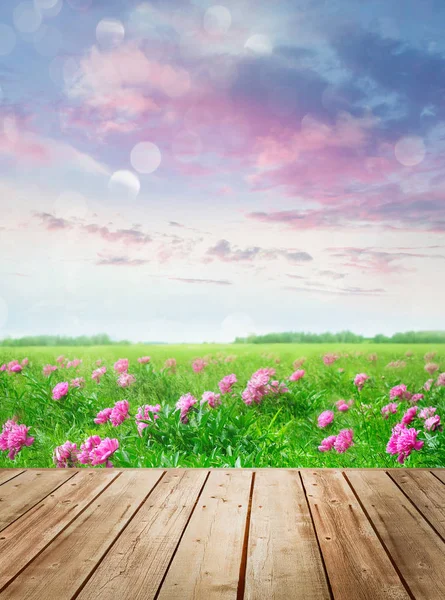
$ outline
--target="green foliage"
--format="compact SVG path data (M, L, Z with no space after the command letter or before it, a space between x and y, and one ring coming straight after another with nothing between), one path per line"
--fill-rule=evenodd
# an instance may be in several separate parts
M260 335L253 335L243 338L238 337L234 340L236 344L259 344L294 343L315 344L336 343L359 344L366 342L371 343L393 343L410 344L417 343L424 344L428 343L439 344L445 343L445 331L414 331L402 333L397 333L389 337L382 334L369 338L359 335L349 331L344 331L336 333L327 332L318 334L301 332L279 332Z

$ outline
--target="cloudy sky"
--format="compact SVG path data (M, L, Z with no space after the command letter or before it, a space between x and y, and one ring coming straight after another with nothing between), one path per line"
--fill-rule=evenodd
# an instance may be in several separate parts
M445 241L445 7L443 0L277 0L228 0L219 5L206 0L47 0L9 1L0 3L0 336L48 333L76 335L106 332L114 337L148 341L230 341L237 335L281 330L334 331L346 328L366 334L401 330L443 328Z

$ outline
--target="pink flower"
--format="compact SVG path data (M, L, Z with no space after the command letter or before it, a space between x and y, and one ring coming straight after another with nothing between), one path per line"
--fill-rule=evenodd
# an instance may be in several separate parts
M434 380L432 379L430 379L426 381L423 387L425 391L430 391L432 385Z
M53 457L53 461L57 468L72 468L76 466L78 453L76 444L69 441L67 441L60 446L59 446L54 449Z
M34 438L27 435L30 428L23 424L19 425L12 419L5 422L2 428L2 432L0 435L0 450L3 451L9 450L8 455L9 459L13 460L20 450L25 446L29 446L34 442Z
M98 366L98 367L102 364L102 360L100 359L99 358L96 362L96 366Z
M398 404L396 403L389 403L381 409L381 413L385 419L388 419L389 415L390 414L394 414L396 413L398 408Z
M0 371L3 372L7 370L7 366L6 364L2 364L0 368Z
M393 361L388 364L387 367L394 368L402 368L406 367L406 363L405 361L397 360L395 361Z
M323 363L327 366L329 366L336 362L338 360L339 356L335 354L331 353L328 353L323 356Z
M65 356L61 355L56 358L56 362L60 364L61 365L63 364L65 360Z
M445 387L445 373L441 373L438 377L438 378L436 382L436 386L443 387Z
M97 424L104 424L110 420L110 417L113 409L111 408L105 408L97 414L96 419L95 417L94 422Z
M418 406L413 406L408 409L404 414L402 418L401 423L403 425L409 425L415 418L418 410Z
M249 381L248 381L246 389L242 392L242 398L246 405L250 405L254 402L258 404L262 401L263 397L270 391L270 387L268 387L269 381L271 376L275 375L275 369L271 368L263 368L253 373Z
M198 358L194 360L192 364L192 368L195 373L198 373L202 371L207 365L206 361L205 360L201 358Z
M409 400L411 403L415 403L423 399L424 397L424 395L420 393L416 394L413 394Z
M439 415L435 415L430 417L425 420L424 425L425 430L432 431L433 431L439 428L441 424L441 419Z
M128 387L133 384L136 380L135 376L126 372L123 372L119 377L117 381L117 384L121 387Z
M60 382L53 388L52 393L52 398L55 400L59 400L63 397L67 395L69 390L69 383L67 382Z
M334 418L334 412L330 410L326 410L321 413L318 417L318 427L323 428L327 426L333 422Z
M78 455L78 459L81 464L91 464L91 451L100 444L101 440L100 436L94 435L90 437L81 445L80 452Z
M333 435L323 439L320 446L318 448L320 452L325 452L331 450L334 446L335 441L337 436Z
M425 362L430 362L435 358L436 354L436 352L429 352L425 354L424 357Z
M421 410L419 414L419 417L423 419L426 419L433 416L436 412L437 408L433 407L426 407Z
M105 463L107 468L113 467L113 464L108 460L119 447L119 443L117 439L106 438L103 440L90 451L90 455L91 463L93 466Z
M305 370L297 370L291 374L289 378L290 381L297 381L304 377L305 373Z
M43 374L45 377L49 377L53 371L54 372L59 367L51 365L48 364L43 367Z
M430 362L426 364L424 368L427 373L431 375L436 372L439 368L439 367L440 366L435 363Z
M109 418L113 426L117 426L121 424L129 417L128 412L129 414L129 404L127 400L123 400L115 403L114 407L111 411Z
M271 381L266 388L267 395L268 394L278 395L287 393L289 390L285 384L276 380Z
M151 361L151 357L149 356L145 356L137 359L140 364L146 364L150 362Z
M229 374L231 375L226 375L218 384L220 390L222 394L226 394L231 392L232 391L232 387L236 382L237 384L237 378L235 374Z
M293 364L293 368L297 370L297 369L303 365L306 360L306 358L298 358L300 359L296 359Z
M409 395L410 398L411 396L408 391L407 393L407 388L405 384L401 384L391 388L389 396L391 400L393 400L397 398L405 399Z
M9 363L8 368L8 372L13 373L20 373L23 369L22 364L21 366L18 362L14 361L13 363Z
M368 360L371 362L376 362L378 359L378 357L376 353L373 353L368 355Z
M82 360L80 359L74 359L73 361L69 361L66 366L66 368L76 368L82 364Z
M145 428L148 427L148 423L144 422L145 421L153 422L159 418L159 413L162 407L158 404L153 406L151 405L144 405L138 408L137 415L136 413L135 419L137 423L137 427L139 435L142 436L142 433Z
M406 458L411 454L412 450L419 450L423 447L424 443L422 440L417 440L417 435L421 432L411 428L406 428L406 426L402 424L398 424L392 429L392 434L386 448L387 453L394 455L398 454L397 459L399 463L403 464Z
M336 406L339 411L344 412L348 411L351 406L352 406L353 402L353 400L349 400L347 403L345 400L341 399L336 402Z
M174 373L176 372L177 362L175 358L170 358L165 361L164 367Z
M119 373L125 373L128 371L129 365L129 360L125 358L124 359L120 359L114 363L114 370Z
M101 367L93 371L92 375L92 379L98 383L99 384L102 377L106 372L106 367L104 366L105 367Z
M180 417L181 423L185 424L188 423L188 414L192 408L197 402L197 400L194 396L188 393L180 397L180 398L176 404L176 409L180 410Z
M369 376L364 373L360 373L356 375L354 379L354 383L359 391L363 388L364 384L369 378Z
M71 380L71 387L76 388L80 388L84 387L85 383L85 379L82 377L78 377L80 378L75 378Z
M28 358L24 358L21 363L22 367L24 367L28 366L29 362L29 359Z
M202 404L207 402L208 406L212 408L217 408L215 407L221 404L220 394L212 392L213 391L207 391L203 393L201 403Z
M343 429L337 434L336 439L334 443L334 449L339 453L343 453L353 445L353 433L352 429Z

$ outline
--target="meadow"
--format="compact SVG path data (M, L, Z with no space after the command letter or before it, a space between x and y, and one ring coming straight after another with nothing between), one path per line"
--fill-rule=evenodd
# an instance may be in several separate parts
M445 443L440 418L445 412L445 346L388 344L249 344L217 345L191 345L0 348L0 400L0 467L69 467L73 466L126 467L425 467L445 467Z

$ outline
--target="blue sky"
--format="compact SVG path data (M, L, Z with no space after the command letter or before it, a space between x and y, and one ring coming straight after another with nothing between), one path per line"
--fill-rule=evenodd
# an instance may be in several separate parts
M3 219L0 228L0 335L108 333L122 339L171 341L229 341L237 335L275 330L335 330L347 328L366 334L441 327L445 249L445 4L436 0L372 1L364 3L344 0L193 2L122 2L99 0L14 0L0 5L0 198Z

